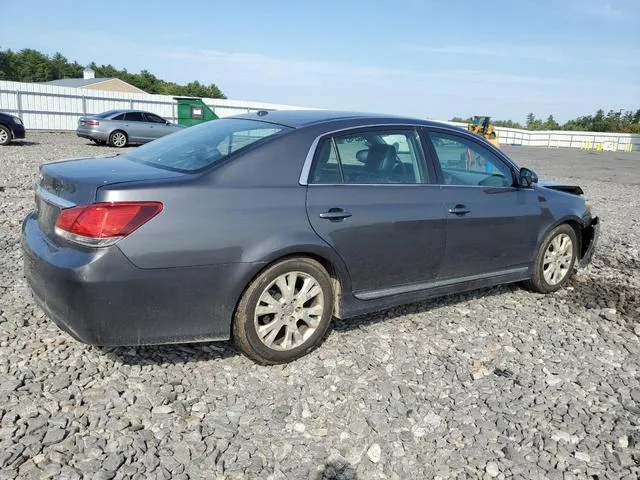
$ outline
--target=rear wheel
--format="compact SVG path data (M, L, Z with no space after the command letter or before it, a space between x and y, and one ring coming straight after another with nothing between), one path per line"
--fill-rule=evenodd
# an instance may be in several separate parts
M535 261L532 279L527 282L527 286L533 290L542 293L550 293L558 290L565 285L572 275L578 250L578 242L576 234L573 228L566 223L557 227L547 235L539 250Z
M110 134L109 139L109 144L114 147L118 148L122 148L127 145L128 139L126 133L120 130L116 130Z
M12 138L11 131L7 128L1 125L0 126L0 146L3 146L9 144Z
M330 278L325 269L317 261L307 258L290 258L276 263L265 270L248 286L240 301L234 317L233 332L237 347L248 357L261 364L275 364L289 362L310 352L322 342L332 319L333 309L333 291Z

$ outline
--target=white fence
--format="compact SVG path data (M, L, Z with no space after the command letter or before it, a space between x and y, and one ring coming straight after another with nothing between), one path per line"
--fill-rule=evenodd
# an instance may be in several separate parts
M70 88L44 84L0 81L0 110L20 116L23 120L27 129L58 130L75 130L78 118L83 115L121 108L138 108L153 112L170 120L177 120L177 103L172 96L117 92ZM579 148L591 150L622 151L640 150L640 135L611 133L559 131L531 131L497 127L497 131L501 144L530 146ZM204 102L220 117L260 110L300 109L304 107L250 101L212 99L204 98ZM466 124L445 122L450 124L465 126Z
M640 150L640 135L636 134L593 132L565 131L531 131L519 129L496 127L496 131L501 145L515 145L557 148L576 148L588 150L629 152ZM445 122L449 124L466 127L465 123L451 122Z
M141 109L152 112L173 121L177 120L177 103L172 96L92 90L33 83L0 81L0 111L14 114L22 118L27 129L56 130L75 130L79 117L87 114L98 113L113 109ZM260 110L300 109L301 107L260 102L204 98L203 100L220 117Z

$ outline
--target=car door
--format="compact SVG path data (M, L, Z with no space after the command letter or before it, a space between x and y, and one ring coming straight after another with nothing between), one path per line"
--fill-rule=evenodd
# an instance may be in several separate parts
M130 142L137 143L144 143L150 140L150 135L147 122L142 112L138 111L125 112L124 121L124 126Z
M149 138L154 139L159 138L168 134L172 133L176 130L172 125L167 125L167 121L157 115L145 111L145 115L149 131Z
M426 164L418 132L412 127L390 127L382 129L368 128L326 136L318 144L308 181L307 206L309 220L315 232L338 252L348 269L354 293L362 298L373 298L414 289L416 285L434 280L438 277L445 246L445 230L444 209L439 187L433 183L435 172Z
M487 146L469 136L429 129L427 137L428 148L433 158L447 213L446 230L446 249L441 271L442 278L452 278L487 275L527 268L532 261L544 212L534 188L517 188L515 167Z

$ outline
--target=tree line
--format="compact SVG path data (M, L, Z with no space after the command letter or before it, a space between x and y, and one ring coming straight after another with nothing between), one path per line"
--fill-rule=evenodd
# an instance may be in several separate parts
M17 51L0 49L0 80L24 82L44 82L68 78L82 78L85 66L81 65L76 61L71 62L60 53L48 55L32 49L24 49ZM119 69L111 65L98 65L92 61L88 66L94 70L96 78L118 78L151 94L160 94L178 96L189 96L215 98L227 98L214 83L207 85L195 81L182 85L160 79L145 69L136 74L123 69Z
M551 114L544 120L536 117L534 113L529 113L526 118L526 122L524 126L518 122L511 120L492 120L491 123L497 127L501 127L534 130L558 130L581 131L627 133L640 133L640 109L623 111L610 110L605 114L604 110L600 109L593 115L579 116L560 125ZM471 121L471 117L466 119L459 117L455 117L450 121L467 123Z

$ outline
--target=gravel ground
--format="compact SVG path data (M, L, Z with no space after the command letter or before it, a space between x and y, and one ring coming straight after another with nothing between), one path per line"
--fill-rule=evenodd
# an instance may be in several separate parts
M20 222L33 205L32 185L41 161L109 152L68 134L31 133L27 141L0 149L0 478L162 478L296 478L394 479L461 478L639 478L640 472L640 154L587 153L579 151L512 147L507 150L519 162L536 170L543 177L580 182L603 221L601 244L593 265L573 279L570 287L547 297L509 285L412 305L336 324L324 345L309 356L285 366L259 367L237 354L231 345L223 343L104 350L81 345L62 332L35 306L22 276L19 240Z

